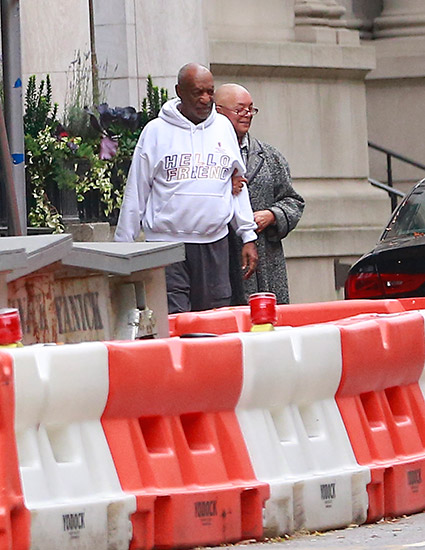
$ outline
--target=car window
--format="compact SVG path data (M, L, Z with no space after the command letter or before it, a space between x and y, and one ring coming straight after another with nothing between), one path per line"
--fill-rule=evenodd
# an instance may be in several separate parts
M383 240L385 240L404 235L406 236L411 235L416 233L421 234L425 234L425 187L421 186L415 189L396 212L383 235Z

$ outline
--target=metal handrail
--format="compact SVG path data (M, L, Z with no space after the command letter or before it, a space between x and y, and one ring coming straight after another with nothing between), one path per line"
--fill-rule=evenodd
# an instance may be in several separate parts
M372 178L368 178L369 183L374 186L386 191L391 195L392 194L398 197L404 197L405 193L397 189Z
M373 142L368 141L368 146L379 151L391 156L399 160L421 169L425 171L425 164L420 163L410 158L395 152L387 148L378 145Z
M376 150L385 154L387 159L387 184L383 184L369 178L370 183L375 186L385 190L389 193L390 197L392 211L397 207L397 196L404 196L405 194L398 190L394 190L392 172L392 158L394 158L425 171L425 164L420 163L410 158L395 152L389 149L374 143L375 142L368 141L368 146Z

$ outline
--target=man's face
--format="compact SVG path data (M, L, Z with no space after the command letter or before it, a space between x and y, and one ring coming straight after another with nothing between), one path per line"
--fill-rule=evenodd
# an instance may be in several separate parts
M245 134L249 131L253 116L249 111L253 106L253 101L251 95L246 91L241 90L236 93L230 94L221 100L219 105L217 101L217 111L227 116L232 123L237 135L239 142L240 142ZM239 110L239 114L235 113Z
M207 119L211 112L214 100L214 81L211 73L208 71L193 70L186 77L184 83L176 86L176 92L181 101L181 111L183 115L196 125Z

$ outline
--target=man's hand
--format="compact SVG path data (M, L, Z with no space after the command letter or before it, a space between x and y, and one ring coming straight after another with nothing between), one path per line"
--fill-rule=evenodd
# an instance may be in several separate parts
M255 241L244 244L242 248L242 263L241 265L244 279L248 279L254 272L257 266L258 260L258 256L257 247Z
M238 195L241 191L245 183L247 183L247 179L241 175L237 175L237 169L235 169L232 175L232 194L234 195Z
M257 233L262 232L267 227L272 224L275 223L276 219L274 213L269 210L262 210L254 212L254 220L257 225Z

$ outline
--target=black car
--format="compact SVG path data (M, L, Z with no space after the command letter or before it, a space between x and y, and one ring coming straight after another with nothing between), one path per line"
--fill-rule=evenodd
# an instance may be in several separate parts
M425 293L425 179L416 184L395 210L377 245L372 251L365 254L350 268L345 285L345 299L363 299L423 297Z

